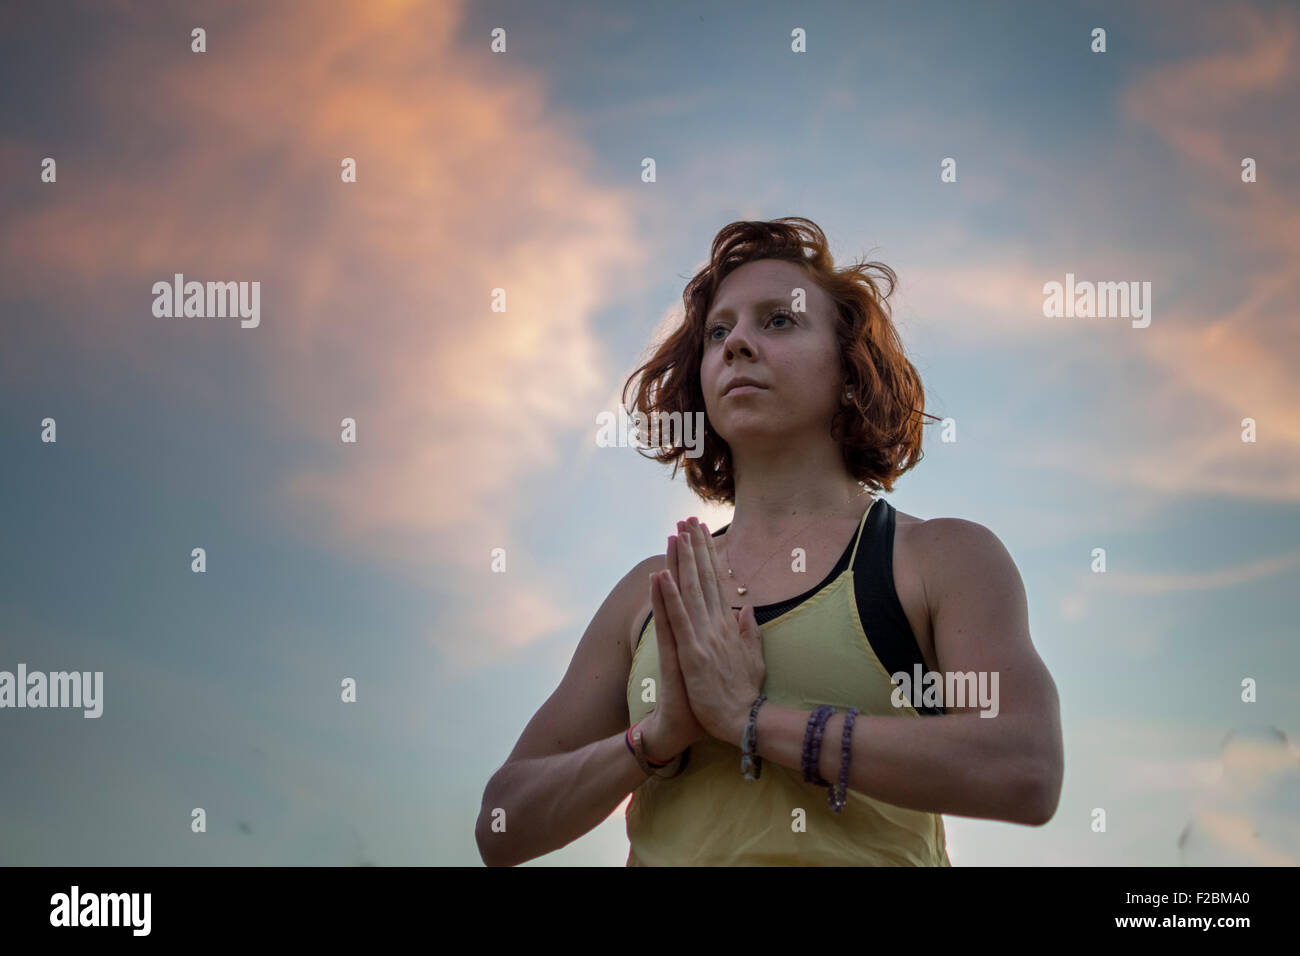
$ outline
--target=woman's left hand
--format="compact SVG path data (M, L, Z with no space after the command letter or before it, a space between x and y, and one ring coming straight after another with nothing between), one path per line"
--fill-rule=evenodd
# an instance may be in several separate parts
M700 724L713 736L738 747L755 698L759 695L766 674L761 635L750 605L737 614L731 608L724 589L725 573L707 528L693 518L679 524L675 562L669 561L670 580L664 590L665 608L675 636L677 654L690 705Z

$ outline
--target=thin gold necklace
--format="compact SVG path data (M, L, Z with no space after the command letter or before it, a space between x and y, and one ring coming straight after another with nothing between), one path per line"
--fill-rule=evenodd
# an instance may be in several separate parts
M781 548L779 544L759 566L747 580L752 580ZM849 500L850 502L863 495L869 493L869 489L865 487L865 482L859 480L858 484L864 489ZM833 520L828 518L814 520L793 533L798 534L819 521ZM747 585L735 585L739 596L744 596L748 591ZM728 567L727 571L729 578L734 579L735 575L732 569ZM788 534L781 539L783 541L792 536Z

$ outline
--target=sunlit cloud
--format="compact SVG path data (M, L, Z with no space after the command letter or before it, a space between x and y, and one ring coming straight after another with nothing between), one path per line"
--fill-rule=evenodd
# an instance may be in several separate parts
M1223 413L1222 422L1184 416L1177 431L1194 441L1176 461L1155 451L1135 464L1138 478L1161 488L1212 489L1248 496L1300 500L1300 392L1293 373L1295 308L1300 299L1300 201L1291 175L1274 164L1300 151L1300 135L1295 124L1275 122L1293 103L1300 81L1294 53L1300 34L1300 20L1292 10L1266 14L1244 7L1209 12L1203 28L1214 31L1227 49L1149 69L1122 97L1127 116L1161 136L1185 171L1208 185L1189 194L1189 204L1205 217L1207 231L1240 243L1231 279L1241 295L1226 315L1199 315L1186 307L1180 321L1167 323L1159 336L1138 337L1149 359L1166 373L1152 402L1168 407L1188 395L1203 395L1217 402ZM1258 445L1222 440L1239 435L1241 418L1257 421ZM1249 155L1262 165L1257 183L1240 183L1241 161Z
M1300 384L1294 375L1294 315L1300 296L1300 201L1290 169L1276 165L1300 154L1300 135L1293 124L1275 122L1294 102L1300 79L1293 52L1300 36L1300 18L1288 10L1265 15L1244 6L1240 11L1209 13L1199 28L1217 32L1228 49L1149 68L1120 95L1124 115L1132 132L1153 133L1168 147L1167 175L1186 186L1187 207L1205 223L1205 235L1221 242L1222 260L1206 262L1203 276L1224 276L1237 294L1231 307L1216 311L1197 296L1172 296L1185 263L1157 251L1126 246L1123 234L1088 255L1069 255L1069 269L1081 280L1151 280L1156 291L1153 324L1148 329L1098 328L1098 320L1052 320L1042 317L1043 283L1065 277L1056 260L1049 268L1023 239L989 241L952 222L929 243L944 253L900 271L899 311L907 323L942 345L1002 346L1024 357L1025 365L1048 378L1069 361L1074 382L1088 362L1097 366L1097 391L1087 421L1043 431L1005 451L1018 466L1062 471L1121 490L1140 490L1157 494L1207 493L1260 500L1300 501ZM1077 191L1111 201L1132 187L1127 172L1148 174L1150 158L1142 171L1121 164L1077 181ZM1241 159L1251 154L1261 165L1258 183L1240 183ZM1047 188L1042 171L1019 159L1018 167L1033 179L1032 197ZM981 260L953 265L946 258L978 247ZM1242 442L1242 421L1253 419L1258 440ZM1124 274L1124 263L1141 259L1143 276ZM1118 423L1107 430L1091 427L1095 422Z
M560 465L552 438L559 430L586 425L601 398L609 361L591 316L642 255L624 197L588 176L589 161L562 122L548 123L537 83L509 58L454 42L459 4L336 4L252 6L211 36L206 56L167 55L153 71L140 71L139 62L160 60L152 33L116 44L83 68L109 122L127 130L169 130L154 150L128 150L130 135L63 164L60 199L20 214L0 235L10 291L83 302L116 281L133 296L116 311L148 324L148 282L181 271L262 279L264 324L256 333L229 330L249 352L248 367L272 396L267 425L313 437L319 450L283 479L277 493L287 518L312 529L336 549L405 566L449 565L471 581L485 574L491 547L511 549L513 524L528 513L530 475ZM515 576L514 614L493 628L512 628L510 641L536 636L562 618L549 591ZM111 340L128 334L87 318L77 333ZM357 445L339 442L343 417L357 421ZM342 158L357 159L358 183L340 182ZM78 165L93 167L93 188L76 184ZM34 147L10 143L7 148L36 164ZM505 290L507 311L492 311L494 289Z

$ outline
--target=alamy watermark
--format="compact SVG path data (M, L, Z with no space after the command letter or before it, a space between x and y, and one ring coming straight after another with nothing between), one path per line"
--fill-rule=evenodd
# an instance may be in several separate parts
M56 927L129 927L135 936L149 936L151 929L151 893L81 893L77 885L72 885L69 893L56 893L51 898L50 925Z
M621 403L617 413L604 411L597 414L595 423L599 426L596 436L597 447L635 447L653 450L671 447L685 447L688 459L702 456L706 414L702 412L685 413L679 412L654 412L649 418L639 409L630 415Z
M895 687L891 695L891 702L896 709L910 703L914 708L927 707L959 708L979 706L981 718L996 717L1000 709L998 698L999 672L944 672L924 671L922 665L916 663L910 676L905 670L894 673L891 677Z
M1052 281L1045 283L1042 290L1044 295L1043 314L1047 318L1076 317L1114 317L1133 318L1132 328L1147 328L1151 321L1151 282L1075 282L1074 273L1066 273L1066 283Z
M172 284L162 279L152 285L152 293L156 296L152 309L154 317L167 318L196 317L201 318L240 317L242 328L257 328L260 323L260 281L240 281L214 282L184 281L183 273L175 273Z
M85 718L97 718L102 715L103 707L102 685L104 672L52 672L28 671L25 663L18 663L17 673L0 670L0 708L12 707L21 708L83 708Z

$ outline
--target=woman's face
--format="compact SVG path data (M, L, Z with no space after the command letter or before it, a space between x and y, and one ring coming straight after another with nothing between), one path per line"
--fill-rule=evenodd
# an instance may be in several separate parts
M834 304L801 266L787 260L757 260L740 266L722 281L707 315L700 374L708 418L715 432L733 447L770 445L797 435L829 435L830 422L839 405L845 386L834 325L837 320ZM763 387L723 392L739 377L753 379ZM805 290L797 299L795 289Z

